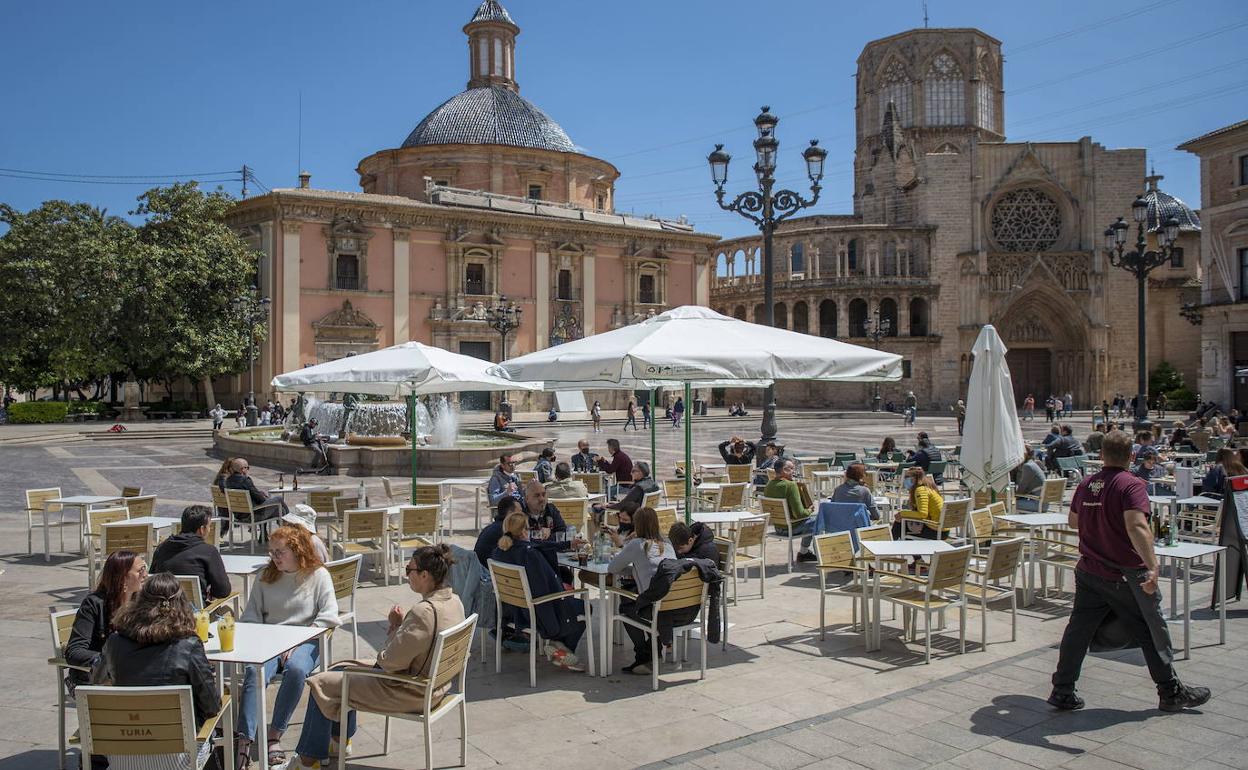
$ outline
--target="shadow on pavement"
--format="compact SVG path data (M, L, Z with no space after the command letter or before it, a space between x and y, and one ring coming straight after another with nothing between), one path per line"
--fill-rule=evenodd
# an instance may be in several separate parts
M974 712L971 717L971 731L976 734L995 737L1018 743L1076 755L1083 754L1085 750L1052 741L1051 737L1064 736L1126 723L1145 722L1156 713L1145 710L1135 711L1100 708L1090 708L1069 712L1062 712L1052 709L1042 698L1020 695L1009 695L995 697L991 703Z

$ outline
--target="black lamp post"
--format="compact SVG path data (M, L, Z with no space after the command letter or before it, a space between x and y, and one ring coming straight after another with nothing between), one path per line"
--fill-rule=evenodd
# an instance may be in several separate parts
M255 403L254 388L256 351L255 336L255 325L268 319L271 298L265 297L258 299L252 294L236 297L231 303L239 313L246 327L248 338L248 394L245 402L246 412L246 425L251 426L258 424L258 409Z
M864 330L867 337L873 340L875 349L879 351L881 338L887 336L891 333L891 320L887 318L882 318L878 307L873 314L864 320ZM872 412L879 412L881 403L880 385L878 379L874 386L874 394L872 400Z
M730 156L719 143L707 158L711 168L717 202L722 209L735 212L755 223L763 234L763 265L765 318L768 326L774 326L773 234L778 223L817 203L821 189L820 182L827 153L813 139L802 153L811 183L812 199L806 200L798 193L785 189L774 191L778 143L774 133L779 119L769 112L769 106L762 106L762 112L753 120L759 133L753 144L756 154L754 169L759 188L741 193L730 203L725 203L725 186ZM765 443L776 438L774 386L769 386L766 390L760 440Z
M522 309L513 302L509 302L505 296L500 295L497 303L488 309L486 319L489 326L501 335L500 361L506 360L508 356L507 347L507 339L509 334L521 325ZM507 397L505 391L502 395L502 400L506 411ZM507 410L506 418L511 419L511 414Z
M1154 251L1147 250L1145 223L1148 212L1148 203L1141 195L1132 203L1132 215L1137 225L1137 236L1134 251L1125 251L1129 227L1122 217L1104 231L1106 255L1113 266L1126 270L1135 276L1137 283L1137 390L1133 430L1151 430L1151 423L1148 419L1146 341L1146 300L1147 278L1150 272L1170 261L1181 249L1175 245L1179 230L1179 222L1173 218L1168 219L1155 230L1158 249Z

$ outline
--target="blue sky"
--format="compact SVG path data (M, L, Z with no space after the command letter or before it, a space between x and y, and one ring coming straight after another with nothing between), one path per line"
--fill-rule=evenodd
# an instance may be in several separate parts
M374 151L397 146L427 112L465 87L468 60L462 29L478 0L413 0L175 3L134 0L118 4L51 1L7 4L0 70L6 73L6 115L0 122L0 167L72 175L168 175L224 171L248 164L266 187L294 187L298 166L298 103L302 91L302 163L320 188L358 190L355 163ZM736 156L729 188L737 191L750 182L752 119L764 102L780 116L780 181L805 190L800 149L815 136L830 152L823 200L812 214L851 211L854 62L865 42L922 25L921 0L739 2L735 0L588 2L584 0L503 0L522 30L516 58L521 92L559 121L578 145L621 168L616 208L674 217L685 213L703 230L731 236L750 232L748 222L716 208L704 157L717 140ZM1086 134L1109 147L1146 147L1166 190L1199 205L1198 165L1195 157L1172 149L1181 141L1246 117L1248 5L1239 0L930 0L931 27L978 27L1004 42L1007 134L1010 140L1074 140ZM49 182L0 176L0 201L25 210L53 197L87 201L119 214L131 209L144 184Z

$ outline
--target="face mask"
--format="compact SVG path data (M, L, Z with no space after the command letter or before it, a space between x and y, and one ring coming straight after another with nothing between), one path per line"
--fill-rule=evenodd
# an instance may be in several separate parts
M903 482L903 488L908 491L914 487L914 482L913 478L906 478Z

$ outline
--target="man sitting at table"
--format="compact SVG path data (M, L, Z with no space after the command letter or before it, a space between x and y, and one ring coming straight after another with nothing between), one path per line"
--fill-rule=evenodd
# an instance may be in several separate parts
M866 477L866 466L861 463L852 463L846 469L844 482L836 487L831 497L833 503L842 503L861 504L865 506L872 521L878 521L880 517L871 489L865 485Z
M1016 495L1026 495L1032 499L1027 499L1020 497L1016 499L1016 507L1023 512L1039 512L1039 499L1046 476L1045 471L1034 458L1028 458L1015 469Z
M547 501L546 487L535 479L526 484L522 506L529 517L531 530L541 530L541 536L532 540L533 546L540 546L546 543L555 544L557 535L566 531L567 527L558 508ZM565 549L569 546L565 543L560 543L558 548Z
M783 532L781 525L775 528L780 535L803 534L797 557L797 561L810 562L818 561L811 548L813 536L809 534L814 522L813 511L802 504L801 492L794 478L796 463L791 459L785 459L776 464L776 477L767 483L763 490L763 496L769 498L781 498L787 501L790 520L792 524L792 533Z
M1150 455L1157 455L1158 451L1154 444L1154 437L1151 431L1142 431L1136 433L1136 441L1132 447L1132 461L1137 464L1142 460L1143 456Z
M699 521L687 526L684 522L675 522L669 529L668 538L679 559L704 559L719 564L719 553L715 543L714 531ZM720 593L723 581L710 583L708 587L709 612L707 618L707 641L713 644L720 642L721 624L721 614Z
M753 463L756 449L755 443L747 441L739 436L732 436L729 440L719 443L718 449L722 459L729 465L749 465Z
M934 461L938 462L943 460L943 456L940 450L934 446L926 432L919 432L917 442L917 449L912 453L911 458L915 465L923 469L925 473L929 473L930 464ZM937 485L943 484L943 477L939 474L933 474L933 479Z
M572 471L568 462L560 462L555 465L554 472L554 480L546 484L547 499L566 499L587 498L589 494L585 483L578 479L571 479Z
M632 484L632 475L633 463L630 457L622 451L618 439L607 439L607 446L611 457L610 461L600 457L597 461L598 469L614 477L614 483L612 487L612 496L617 495L619 486L627 486Z
M502 498L509 496L519 499L522 497L519 479L515 472L515 459L509 454L504 454L499 457L499 463L495 468L487 486L487 493L491 505L497 505Z
M586 473L597 472L597 461L599 456L590 450L589 443L587 440L583 439L578 442L578 452L572 456L571 460L572 468L575 472Z
M1060 469L1056 458L1072 457L1084 454L1082 446L1073 435L1073 430L1069 424L1060 425L1058 439L1050 444L1047 459L1049 468L1056 471Z
M645 495L658 491L658 485L651 477L650 465L642 460L634 463L630 471L632 484L624 497L612 503L605 505L594 505L594 511L599 514L605 510L621 511L631 514L640 508L644 502Z
M171 536L158 546L154 554L150 570L152 574L165 572L180 576L197 576L205 601L223 598L231 593L231 585L219 550L205 541L212 520L212 509L204 505L193 505L185 508L181 515L181 532Z
M271 496L257 489L249 474L250 467L248 461L244 458L238 457L231 462L231 475L225 480L225 488L245 490L249 493L254 513L254 522L260 522L270 520L284 515L289 511L286 502L280 497Z

